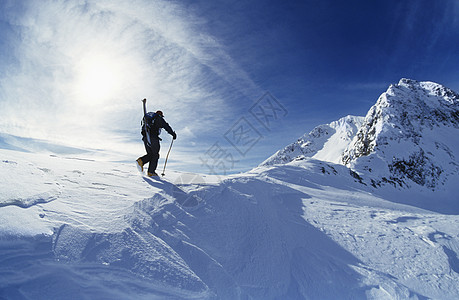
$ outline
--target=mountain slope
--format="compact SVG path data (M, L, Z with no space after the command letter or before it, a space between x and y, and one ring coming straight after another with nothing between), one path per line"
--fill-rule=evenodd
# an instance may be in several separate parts
M277 164L287 163L292 161L299 156L310 157L317 159L335 163L339 163L341 159L342 154L356 134L362 123L364 118L353 116L347 116L336 121L315 127L310 133L306 134L293 143L280 150L260 164L266 166Z
M419 299L423 297L453 299L459 295L459 271L457 262L459 222L458 216L438 214L410 206L394 203L390 197L404 197L395 189L391 189L393 195L383 198L370 194L370 189L351 176L347 167L308 158L301 158L284 165L258 168L245 174L230 176L219 182L208 176L194 176L192 182L184 183L187 174L170 173L166 180L150 180L137 175L134 165L93 161L0 150L3 159L0 165L2 176L0 218L0 296L7 299L94 298L148 299L162 298L187 299L388 299ZM10 187L20 182L21 193Z
M459 142L457 138L459 131L459 95L444 86L430 82L419 82L403 78L398 84L390 86L386 92L381 95L377 102L369 111L355 138L346 150L342 158L343 163L358 171L369 173L378 172L378 177L372 181L374 185L378 185L382 182L389 182L403 186L409 186L416 184L429 188L435 189L445 184L450 176L456 176L459 172L459 166L457 162L459 155Z
M272 165L286 163L302 156L345 165L357 172L363 183L378 187L388 184L400 187L420 186L433 190L448 190L454 183L459 173L459 165L457 161L459 154L459 141L456 137L459 133L459 95L450 89L434 82L419 82L408 79L401 79L399 83L391 86L379 98L375 105L371 107L365 118L348 116L326 125L320 125L294 143L277 152L260 165Z

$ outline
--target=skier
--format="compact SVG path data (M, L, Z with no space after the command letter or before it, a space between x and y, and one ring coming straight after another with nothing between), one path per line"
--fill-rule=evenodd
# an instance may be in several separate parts
M154 113L150 112L146 113L146 99L142 100L144 107L144 117L142 121L142 128L141 132L143 140L147 154L141 157L136 160L139 170L143 171L143 166L147 163L149 163L147 175L150 177L155 176L159 176L156 172L156 168L159 160L160 142L161 138L159 136L162 128L164 128L172 137L175 140L177 136L168 123L164 119L163 112L159 110Z

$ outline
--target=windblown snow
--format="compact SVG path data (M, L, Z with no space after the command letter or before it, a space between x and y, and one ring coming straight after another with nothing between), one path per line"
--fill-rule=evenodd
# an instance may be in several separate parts
M459 254L458 143L458 95L439 84L403 79L389 88L365 117L347 117L315 129L249 172L225 177L175 172L169 172L164 179L154 180L139 175L134 164L129 164L83 159L76 154L47 154L29 153L3 143L0 154L0 299L457 299L459 295Z

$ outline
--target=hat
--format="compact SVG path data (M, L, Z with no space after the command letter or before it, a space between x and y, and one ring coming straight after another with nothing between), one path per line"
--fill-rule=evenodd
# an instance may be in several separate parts
M158 110L157 112L156 110L156 114L161 115L159 116L164 117L164 115L162 111Z

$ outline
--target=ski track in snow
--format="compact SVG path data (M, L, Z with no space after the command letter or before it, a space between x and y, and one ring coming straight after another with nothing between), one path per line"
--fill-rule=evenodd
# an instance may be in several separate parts
M0 299L216 299L457 299L459 295L459 219L457 215L447 215L394 201L388 196L378 196L347 173L347 168L311 159L306 159L275 167L261 167L245 174L228 176L221 182L212 177L198 176L186 184L184 174L172 172L164 179L151 179L139 176L134 165L85 160L0 150L2 157L0 164ZM394 189L391 197L396 197L398 192Z

